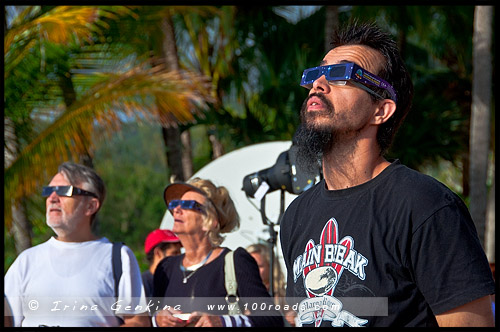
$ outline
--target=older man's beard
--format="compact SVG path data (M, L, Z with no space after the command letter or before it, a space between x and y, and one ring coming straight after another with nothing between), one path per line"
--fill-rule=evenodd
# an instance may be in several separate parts
M320 116L326 116L333 117L334 109L330 101L321 94L313 93L305 100L302 106L300 115L301 123L296 132L294 138L294 143L297 147L297 162L301 168L313 172L321 168L321 163L324 153L330 150L335 140L335 130L330 126L320 126L314 124L314 118ZM326 107L326 111L321 111L307 112L307 101L313 96L319 98Z

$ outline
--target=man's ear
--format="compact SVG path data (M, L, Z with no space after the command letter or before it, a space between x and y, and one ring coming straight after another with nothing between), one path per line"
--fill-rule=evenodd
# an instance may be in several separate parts
M87 203L87 211L88 215L92 215L96 213L99 209L100 205L100 203L98 199L92 197Z
M384 123L392 116L393 116L396 110L396 104L393 100L389 99L385 99L383 100L382 100L377 108L372 121L372 124L380 125Z

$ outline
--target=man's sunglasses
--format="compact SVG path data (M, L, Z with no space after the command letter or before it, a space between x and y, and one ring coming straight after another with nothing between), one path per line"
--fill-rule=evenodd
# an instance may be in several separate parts
M393 101L396 102L396 93L392 86L386 81L362 68L354 63L350 62L348 63L344 63L311 68L304 70L300 85L306 88L311 89L314 81L324 75L329 82L336 85L345 85L348 81L381 99L387 99L369 88L365 85L369 85L386 90Z
M196 210L202 213L206 213L205 207L201 204L194 200L171 200L168 204L168 209L172 212L176 207L180 205L181 208L185 210L187 209L192 210Z
M70 196L77 195L91 196L97 198L99 197L95 194L91 192L69 185L71 186L44 186L42 190L42 195L43 197L47 197L51 195L53 191L54 192L59 196L72 197Z

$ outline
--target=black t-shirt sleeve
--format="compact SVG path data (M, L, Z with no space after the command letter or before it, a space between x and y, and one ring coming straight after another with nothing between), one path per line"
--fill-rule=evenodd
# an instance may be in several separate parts
M455 204L447 205L435 212L414 231L411 247L411 257L416 283L435 315L442 313L480 298L494 293L494 283L486 256L479 241L475 227L469 213L462 201Z

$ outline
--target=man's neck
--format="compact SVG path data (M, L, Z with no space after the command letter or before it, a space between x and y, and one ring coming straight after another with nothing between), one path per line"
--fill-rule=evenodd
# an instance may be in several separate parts
M59 241L66 242L82 242L93 241L99 239L98 235L93 234L90 230L88 231L84 231L74 232L70 234L65 234L60 232L56 232L56 235L57 234L55 238Z
M379 149L373 149L368 146L364 147L360 145L349 151L345 151L333 150L323 156L323 173L327 186L327 190L337 190L350 188L362 184L371 180L381 173L390 163L384 157L379 155Z
M159 262L155 261L154 263L150 265L149 269L150 273L154 275L156 268Z

